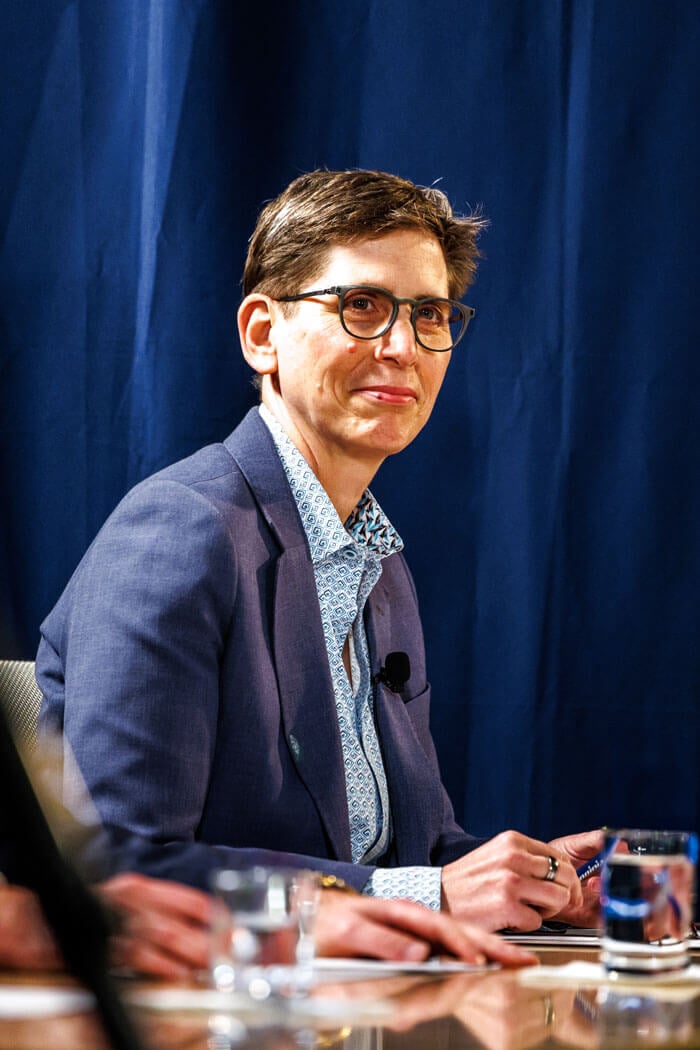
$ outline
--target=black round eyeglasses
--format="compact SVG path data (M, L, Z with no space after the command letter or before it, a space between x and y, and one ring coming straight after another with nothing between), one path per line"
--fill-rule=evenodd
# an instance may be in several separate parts
M417 299L397 297L385 289L366 285L343 285L308 291L296 295L272 297L281 302L295 302L323 295L337 295L341 325L348 334L357 339L375 339L388 332L396 320L400 305L405 304L411 305L410 318L416 340L424 349L439 352L447 352L454 348L462 338L476 310L450 298L423 298Z

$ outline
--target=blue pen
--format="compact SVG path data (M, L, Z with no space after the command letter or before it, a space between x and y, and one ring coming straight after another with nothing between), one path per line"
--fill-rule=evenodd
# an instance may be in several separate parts
M602 867L607 854L607 850L603 850L587 861L576 870L580 881L584 881L598 872Z

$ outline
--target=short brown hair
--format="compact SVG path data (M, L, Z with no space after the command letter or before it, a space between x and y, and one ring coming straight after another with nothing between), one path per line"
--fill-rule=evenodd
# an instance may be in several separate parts
M355 170L334 171L316 170L296 178L282 193L263 208L250 241L243 279L244 296L258 290L272 297L298 293L306 282L322 267L326 253L332 246L384 235L399 229L416 228L433 236L440 242L446 262L450 297L460 298L474 278L479 253L476 242L485 221L476 215L456 216L445 194L437 189L418 186L398 176L377 171Z

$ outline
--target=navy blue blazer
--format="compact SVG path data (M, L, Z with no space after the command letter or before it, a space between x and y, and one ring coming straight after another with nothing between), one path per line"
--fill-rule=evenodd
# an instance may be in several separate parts
M272 854L340 875L361 889L374 868L352 864L343 760L334 698L310 556L297 508L269 432L255 408L224 443L209 446L142 482L125 497L98 534L44 625L36 663L37 679L45 697L40 723L63 728L104 823L124 841L141 843L132 866L204 885L210 866L223 863L221 848L252 851L257 860ZM441 780L429 726L429 689L415 588L402 555L393 555L383 561L383 574L367 602L366 623L372 670L377 673L388 651L408 652L412 673L401 694L377 686L376 716L391 801L394 838L387 865L439 865L454 859L480 843L458 827Z

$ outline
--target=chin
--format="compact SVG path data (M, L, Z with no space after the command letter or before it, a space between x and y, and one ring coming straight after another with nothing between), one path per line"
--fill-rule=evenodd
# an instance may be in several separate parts
M363 452L380 454L384 457L399 453L409 445L421 431L428 418L403 418L397 413L383 413L369 418L356 416L350 428L346 431L349 443L361 456Z
M398 432L394 429L385 428L367 436L362 447L381 453L385 456L394 455L404 450L413 440L419 431L415 430L408 433L404 431Z

